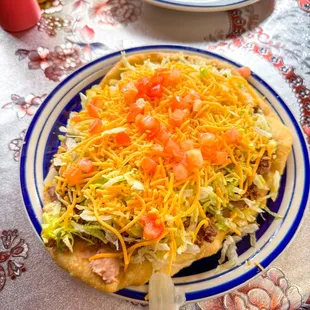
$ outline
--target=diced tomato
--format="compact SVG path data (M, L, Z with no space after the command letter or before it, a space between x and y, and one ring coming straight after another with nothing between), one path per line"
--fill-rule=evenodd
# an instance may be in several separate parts
M209 160L212 163L218 165L222 165L227 163L228 159L228 153L224 151L218 151L214 149L206 147L203 147L202 150L203 157L205 160Z
M202 135L201 133L200 140L200 144L204 146L211 146L215 144L216 144L216 136L212 133L203 133Z
M201 146L201 151L204 159L212 162L215 156L216 152L217 151L211 148L212 147L207 147L203 146L202 148Z
M196 99L195 101L194 99L193 107L193 111L195 112L199 111L202 105L202 101L200 99Z
M138 90L133 82L131 80L126 86L122 88L122 91L124 95L124 99L126 103L133 103L136 99L138 94Z
M181 147L182 151L186 151L194 149L194 141L189 139L188 140L184 140L181 144Z
M139 126L140 123L144 116L145 115L139 114L135 117L135 122L136 126Z
M171 84L176 84L180 79L181 75L181 71L176 69L172 69L171 71L167 68L158 68L160 69L156 69L157 75L158 75L162 76L164 80L161 83L166 86L170 85Z
M160 98L162 95L162 84L164 80L163 76L159 74L155 74L150 80L148 77L144 77L139 79L136 84L136 88L138 89L138 95L142 97L146 96L150 98Z
M130 144L131 142L131 140L127 133L123 132L120 132L116 134L115 138L118 145L123 145L125 146Z
M144 116L137 125L140 132L146 132L147 134L148 139L150 140L154 139L155 136L160 129L160 122L153 117L151 116Z
M228 158L228 154L227 152L223 152L217 151L215 154L215 156L213 160L213 163L217 165L222 165L226 163L227 163Z
M189 112L186 108L186 110L176 109L173 113L169 115L169 122L173 125L177 127L180 127L184 121L185 121L189 114Z
M136 83L136 87L138 90L138 94L141 96L145 94L146 94L148 87L148 85L150 81L148 77L143 77L139 79Z
M236 144L240 142L241 136L240 132L236 129L234 128L232 128L225 132L224 137L227 143L230 144Z
M149 157L144 157L141 163L141 166L144 171L149 174L154 174L154 173L156 170L158 164L152 159Z
M175 111L177 109L190 109L191 107L192 106L188 103L183 102L183 99L178 96L171 98L171 107L172 111Z
M173 167L173 172L176 180L179 181L186 179L188 177L189 173L187 169L183 164L179 163Z
M181 98L178 96L176 96L172 98L170 102L171 102L171 107L172 111L174 111L180 107L181 102Z
M100 117L99 112L101 109L96 106L90 102L90 103L87 104L87 111L90 116L94 118L98 118Z
M63 172L63 176L70 186L73 186L81 183L82 179L82 171L77 167L69 167Z
M187 104L192 103L196 100L201 99L200 95L196 91L192 90L181 100L182 104Z
M170 137L165 147L165 152L169 154L167 155L173 155L175 151L176 152L179 152L180 150L180 149L179 145L172 139Z
M250 68L246 67L240 67L242 68L238 68L237 71L240 75L246 79L249 79L251 75L251 71Z
M88 173L92 172L94 168L93 165L92 161L88 160L84 158L81 158L78 162L78 168L83 172Z
M140 221L141 223L144 227L144 232L143 230L144 239L155 239L161 236L164 231L164 225L160 221L157 214L153 213L149 213L149 214L140 216Z
M81 121L81 119L78 115L74 115L71 117L71 121L75 122L76 123L77 123Z
M186 160L186 153L179 150L174 150L172 153L172 154L177 162L181 162L185 160Z
M162 146L159 144L154 144L152 147L153 153L156 155L162 156L164 153L163 154L164 149L163 146Z
M170 72L167 68L166 70L160 73L164 78L163 85L166 86L173 85L177 84L180 80L181 75L181 71L176 69L172 69Z
M159 131L157 132L155 137L164 145L169 141L170 137L171 136L166 127L161 125Z
M149 222L149 223L145 225L143 233L144 238L147 239L155 239L159 237L163 234L164 230L164 227L162 223L158 224L155 222Z
M190 166L201 167L203 164L203 157L200 149L194 149L186 152L187 157L187 161Z
M97 118L97 119L94 120L91 124L89 130L90 133L93 134L101 132L103 129L103 125L101 120Z
M162 75L158 74L157 74L153 76L150 80L151 85L153 85L162 84L164 80L164 77Z
M173 83L178 82L181 76L181 71L176 69L172 69L170 73L169 79L171 83L172 81Z
M160 84L156 84L154 85L150 85L148 89L147 90L146 95L152 98L160 98L162 95L162 85Z
M145 226L148 223L153 221L153 222L157 220L158 219L158 215L155 213L149 213L145 215L142 215L139 220L141 223L141 224Z
M93 97L92 97L89 103L90 103L95 106L99 108L102 108L103 104L103 99L99 97L95 97L97 96Z
M143 113L145 105L145 103L143 99L139 99L131 105L129 109L129 112L127 117L127 121L130 122L134 122L136 118L137 115Z

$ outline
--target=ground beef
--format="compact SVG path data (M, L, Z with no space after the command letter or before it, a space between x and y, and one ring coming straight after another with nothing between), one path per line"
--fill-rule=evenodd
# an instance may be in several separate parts
M258 167L257 172L257 173L262 175L268 173L270 171L271 167L271 159L267 156L263 156Z
M213 242L217 234L217 229L214 223L210 221L208 226L206 228L205 225L202 226L197 235L196 242L196 244L201 245L204 241L209 243Z
M184 228L187 229L189 227L190 223L190 217L187 217L185 221L183 223Z
M53 248L56 247L56 240L52 239L49 239L47 243L44 245L49 248Z
M243 200L239 200L237 201L230 201L230 204L234 205L232 206L236 208L243 209L246 205L246 204Z
M57 199L56 191L55 186L52 186L48 188L47 191L50 197L51 201L56 201Z
M251 200L256 200L258 196L258 190L259 190L255 184L251 184L248 189L244 196L245 198L249 198Z
M259 110L260 110L258 105L257 105L253 107L253 111L255 114L259 112Z

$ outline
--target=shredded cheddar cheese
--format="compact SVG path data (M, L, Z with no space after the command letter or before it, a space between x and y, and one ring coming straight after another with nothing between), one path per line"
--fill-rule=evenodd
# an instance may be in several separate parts
M99 253L89 258L90 261L103 258L119 258L123 260L125 272L133 257L139 256L142 248L152 251L156 254L155 245L161 244L169 274L184 242L194 244L203 227L212 224L223 230L228 229L237 235L241 235L239 226L244 224L246 216L239 215L245 210L233 211L230 202L241 199L253 182L262 158L266 153L270 158L274 153L267 128L261 128L261 117L253 110L258 104L259 98L245 79L209 65L203 75L191 62L170 60L162 65L151 66L146 63L122 68L121 80L94 86L86 92L81 112L73 112L68 122L66 140L59 148L54 160L62 162L59 171L52 181L61 204L60 214L53 226L59 234L54 239L75 235L88 239L93 243L99 240L120 245L116 252ZM64 143L74 139L75 144L70 148ZM43 229L43 235L50 228L51 224Z

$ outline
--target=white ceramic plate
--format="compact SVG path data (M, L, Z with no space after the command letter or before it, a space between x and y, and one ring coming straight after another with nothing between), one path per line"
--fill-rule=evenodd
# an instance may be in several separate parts
M144 0L154 5L170 9L185 11L200 12L210 12L223 11L235 9L243 7L254 3L260 0Z
M310 176L309 157L306 143L299 125L286 105L270 86L253 73L250 82L269 102L274 110L285 124L292 130L294 142L292 152L288 159L286 171L282 179L278 198L275 203L269 202L269 207L284 218L280 220L274 220L272 216L266 215L266 220L258 219L261 229L256 233L257 243L256 248L251 248L247 238L238 243L239 262L238 266L215 275L214 270L217 265L218 255L198 261L175 276L174 281L178 289L186 293L187 301L197 301L224 293L239 286L259 273L259 269L253 265L248 265L247 260L258 262L265 268L284 250L295 234L300 225L309 197L309 180ZM40 237L43 193L43 181L48 171L50 161L58 146L59 127L65 125L71 110L80 110L80 103L79 92L83 92L94 84L98 83L107 72L120 58L120 52L116 52L94 61L79 69L63 81L50 93L33 118L25 137L25 143L22 150L20 168L21 188L25 206L31 222L36 232ZM188 47L174 46L147 46L125 50L128 55L153 51L183 52L226 61L235 66L240 66L221 56L205 51ZM131 300L143 302L148 289L147 285L132 287L118 291L117 295Z

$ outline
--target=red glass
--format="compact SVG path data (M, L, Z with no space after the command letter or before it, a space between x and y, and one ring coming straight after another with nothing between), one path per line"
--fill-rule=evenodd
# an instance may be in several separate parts
M0 0L0 26L7 31L12 32L16 32L25 30L30 28L34 26L39 21L41 14L41 10L37 1L38 0Z

